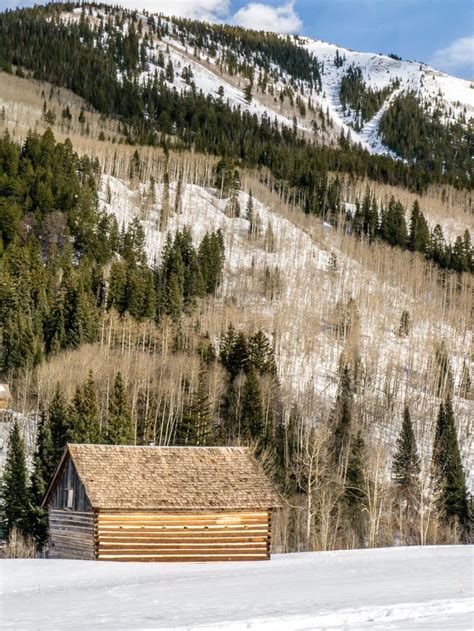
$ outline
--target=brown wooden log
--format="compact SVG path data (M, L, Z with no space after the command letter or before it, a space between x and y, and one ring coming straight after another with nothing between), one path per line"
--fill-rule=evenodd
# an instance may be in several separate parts
M96 515L100 518L116 518L121 519L134 518L135 516L155 518L174 518L178 519L187 518L191 515L194 517L217 519L225 517L245 517L243 518L263 517L267 518L267 511L258 511L248 512L232 511L210 512L194 512L190 511L172 512L155 511L150 512L142 511L134 511L118 512L98 510ZM91 513L83 513L88 515Z
M136 542L145 543L151 543L156 542L173 544L174 543L183 543L183 544L196 542L205 543L221 543L225 544L240 543L263 543L267 545L267 536L255 537L184 537L180 538L172 537L146 537L136 536L134 537L101 537L97 540L102 544L119 542L126 543Z
M185 530L200 532L205 531L214 531L218 530L225 531L233 531L237 532L254 530L256 532L269 529L267 523L257 524L237 524L225 525L211 524L206 526L193 524L171 525L161 525L137 523L136 524L124 525L119 524L115 525L105 525L98 523L98 532L113 532L120 531L129 532L139 530L161 532L165 531L172 532L179 532Z
M267 554L231 555L221 554L223 555L176 555L172 556L156 555L129 555L125 556L121 555L100 555L97 560L112 561L127 561L140 562L147 561L151 562L155 561L164 562L202 562L225 561L250 561L265 560L269 558Z
M185 525L208 526L220 526L247 525L268 525L268 519L215 520L208 519L208 520L201 519L201 520L190 517L186 519L176 520L160 520L142 519L138 517L134 519L114 520L106 520L99 518L98 522L99 526L124 526L137 524L161 526L180 526Z

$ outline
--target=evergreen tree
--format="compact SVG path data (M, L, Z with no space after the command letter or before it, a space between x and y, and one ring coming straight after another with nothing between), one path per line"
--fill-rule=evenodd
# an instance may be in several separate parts
M53 459L55 466L59 463L63 451L66 444L72 440L73 436L73 432L72 425L67 403L59 383L56 386L54 395L48 408L48 422L51 434Z
M173 83L174 81L174 69L173 64L171 60L171 58L169 58L166 68L166 79L168 82Z
M124 445L133 445L135 441L135 432L131 417L125 385L121 373L118 372L114 381L113 391L110 397L106 430L106 441L109 444Z
M393 246L405 247L408 239L404 208L401 203L395 200L392 195L387 208L383 210L380 228L380 232L381 238Z
M243 390L240 420L241 424L241 433L246 440L253 439L259 439L263 438L264 430L264 414L257 371L251 366L247 374Z
M248 357L249 365L253 366L258 372L261 375L268 374L275 377L277 370L273 349L268 338L263 331L260 330L248 339Z
M347 508L351 524L360 544L364 543L365 525L364 510L365 506L366 490L366 483L363 469L366 455L365 452L365 444L360 430L357 435L351 439L344 485L344 498Z
M212 444L212 435L213 431L212 424L212 415L209 397L208 371L206 365L202 364L199 371L197 387L192 397L191 403L185 413L184 422L180 431L180 439L183 444L190 444L203 445Z
M352 419L352 404L353 400L351 379L349 367L346 364L343 368L339 384L335 408L332 416L333 430L333 443L332 447L333 459L337 467L341 466L345 459L350 442Z
M448 397L445 402L440 404L433 447L433 476L438 496L440 511L445 520L450 524L457 523L462 527L464 536L468 536L471 525L472 518L467 491L465 474L463 468L458 444L451 399Z
M71 416L74 434L73 438L75 442L79 442L97 444L100 439L100 433L99 414L97 400L96 387L92 371L89 371L88 377L84 384L77 387L73 400L71 410Z
M429 247L430 237L429 227L423 214L420 209L418 201L415 199L412 210L410 219L410 223L408 243L410 250L423 253L427 252Z
M407 514L412 504L414 495L418 486L420 470L419 460L415 436L413 430L409 409L405 406L401 430L397 441L396 450L393 460L392 469L392 478L396 485L398 490L405 500Z
M409 335L411 327L411 321L409 312L407 310L403 310L401 314L399 327L398 332L398 337L406 337Z
M443 232L441 227L438 223L434 228L430 236L430 241L428 251L428 257L438 265L443 268L447 267L448 263L448 259L447 248Z
M246 209L246 218L251 224L253 220L254 208L254 204L252 192L250 190L249 194Z
M244 91L244 97L245 101L249 104L252 102L253 98L252 88L252 84L250 82L245 86Z
M220 352L220 358L221 362L228 372L231 382L241 372L247 370L249 356L246 338L243 332L236 333L232 325L230 325L226 334L221 341Z
M3 475L2 487L3 493L3 511L5 518L5 535L7 540L13 528L17 528L24 536L28 534L29 501L28 484L28 477L24 441L21 435L17 420L15 420L10 431L8 443L8 447Z
M47 509L41 508L40 505L57 464L53 459L53 449L52 438L48 420L46 414L41 413L37 430L36 447L33 459L33 464L29 490L31 507L29 515L29 533L36 541L39 549L43 548L47 541L48 533L48 516Z

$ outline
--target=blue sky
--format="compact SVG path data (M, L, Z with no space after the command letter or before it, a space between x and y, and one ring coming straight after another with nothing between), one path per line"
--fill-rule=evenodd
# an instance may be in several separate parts
M228 0L105 0L113 4L122 4L131 7L178 14L205 19L237 23L247 27L298 33L322 39L358 50L400 54L404 58L424 61L457 76L474 79L474 0ZM1 9L32 4L34 0L0 0Z

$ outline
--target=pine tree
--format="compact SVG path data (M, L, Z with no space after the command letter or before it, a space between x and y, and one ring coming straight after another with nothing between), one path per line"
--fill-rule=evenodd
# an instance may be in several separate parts
M409 409L405 407L401 430L397 442L396 451L393 459L392 470L392 478L401 496L405 501L407 517L413 505L414 498L419 482L420 466L415 436L413 430Z
M399 327L398 332L398 337L406 337L409 335L411 326L411 321L409 312L407 310L403 310L401 314Z
M243 390L240 420L241 426L241 433L246 440L252 439L257 440L263 438L264 428L264 414L257 372L252 366L247 374Z
M48 421L51 434L52 443L53 461L56 466L59 462L63 451L66 444L71 441L73 432L71 425L71 420L66 399L58 382L54 395L48 408Z
M363 543L365 532L365 521L364 514L365 500L367 492L366 487L366 483L363 469L366 456L365 451L365 444L360 430L357 435L351 439L344 485L344 498L347 508L351 524L358 539L359 545Z
M352 404L353 400L351 379L349 368L346 364L343 369L340 379L335 407L332 420L334 429L333 440L333 460L337 467L342 465L346 456L350 441L351 428L352 422Z
M175 82L174 81L174 71L173 64L171 60L171 58L169 58L166 68L166 80L171 83Z
M468 536L472 523L472 517L470 509L465 477L458 444L451 399L448 397L445 402L440 404L435 433L432 462L433 477L438 497L438 502L441 514L449 524L459 524L463 530L464 536Z
M252 85L250 82L245 86L244 91L244 97L245 101L249 104L252 102L253 96L252 89Z
M125 445L133 445L135 441L135 432L131 417L125 385L121 373L118 372L114 381L113 391L110 397L106 431L106 441L108 444Z
M183 414L183 418L178 429L178 437L179 444L188 445L207 445L212 444L212 433L213 435L211 405L209 401L209 387L207 366L202 364L199 371L197 387L192 396L190 405L188 406Z
M260 330L248 339L248 352L249 364L253 366L258 372L261 375L268 374L272 376L276 376L277 369L276 366L273 349L268 338L263 331Z
M94 444L99 442L100 438L100 431L99 416L97 400L96 387L92 371L89 371L88 377L85 383L77 387L73 400L71 410L71 415L74 431L74 441Z
M232 325L230 325L226 334L221 341L220 352L220 358L221 362L228 372L231 382L241 371L246 371L249 357L247 343L245 336L243 332L236 333Z
M246 218L251 224L253 220L254 207L254 204L252 192L251 190L249 193L246 209Z
M394 246L405 247L408 239L404 208L401 203L395 200L392 195L387 208L382 213L380 229L380 234L383 240L387 241L390 245Z
M5 518L5 535L7 539L13 528L17 528L24 536L28 534L29 508L28 477L24 441L21 435L17 420L15 420L10 431L2 483L3 497L3 511Z
M36 447L33 459L33 464L29 490L31 507L29 517L29 533L36 541L39 549L43 548L47 541L48 533L48 517L47 510L40 507L41 502L54 471L56 464L53 459L53 451L52 438L48 420L45 413L41 413L37 431L36 443Z
M418 201L414 202L410 219L410 223L408 243L410 250L418 252L424 253L428 250L430 239L430 234L428 225L424 216L420 209Z

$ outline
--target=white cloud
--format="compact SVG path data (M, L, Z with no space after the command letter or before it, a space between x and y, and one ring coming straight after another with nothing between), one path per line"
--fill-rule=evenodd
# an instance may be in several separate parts
M233 20L236 24L250 29L270 31L285 33L294 33L298 31L302 28L302 23L294 8L294 2L289 2L277 7L262 3L256 2L252 2L237 11L234 16Z
M434 53L429 63L439 69L449 72L463 74L467 76L472 75L468 78L474 79L474 36L468 36L457 39L448 46L438 50Z

